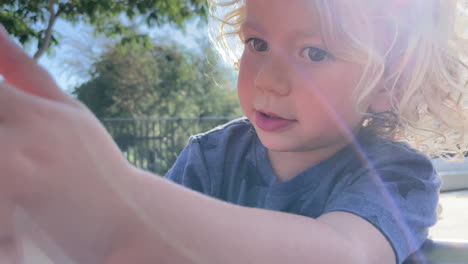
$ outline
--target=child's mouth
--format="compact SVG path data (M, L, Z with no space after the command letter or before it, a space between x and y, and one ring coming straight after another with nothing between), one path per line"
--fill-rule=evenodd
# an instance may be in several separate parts
M266 113L260 112L262 115L268 118L273 119L280 119L280 117L272 115L270 115Z
M296 122L298 120L294 120L283 118L273 113L265 112L261 111L257 111L255 117L255 123L259 129L266 131L276 131L285 129Z

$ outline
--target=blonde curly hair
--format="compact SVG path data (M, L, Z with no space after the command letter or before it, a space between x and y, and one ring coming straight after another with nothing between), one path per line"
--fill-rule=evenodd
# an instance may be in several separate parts
M466 99L468 84L468 1L451 0L311 0L314 4L321 30L322 39L326 47L336 58L361 64L364 70L355 95L356 106L361 105L378 90L385 89L389 96L391 110L383 113L365 113L363 125L383 136L395 141L407 141L415 148L433 157L462 157L468 151L466 109ZM238 63L243 47L240 29L245 19L245 0L233 0L227 1L209 0L212 17L211 24L211 37L216 47L225 60L232 63L237 70Z

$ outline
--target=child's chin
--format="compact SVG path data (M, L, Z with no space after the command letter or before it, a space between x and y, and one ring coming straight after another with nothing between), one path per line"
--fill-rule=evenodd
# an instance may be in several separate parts
M282 139L277 136L276 137L267 135L263 136L259 135L260 140L265 147L266 148L271 151L284 152L292 152L303 151L302 149L301 151L301 146L297 142L293 142L290 140Z

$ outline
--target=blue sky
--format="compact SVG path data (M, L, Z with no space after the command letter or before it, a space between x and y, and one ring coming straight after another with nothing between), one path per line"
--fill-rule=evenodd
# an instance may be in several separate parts
M92 63L83 52L97 56L102 52L102 42L106 42L103 37L93 36L91 27L81 23L74 25L62 20L58 20L55 29L61 35L60 42L60 46L54 47L53 54L46 54L40 58L39 63L45 67L54 77L62 89L70 92L74 87L87 80L86 71L91 67ZM209 37L205 27L199 27L196 20L187 24L185 33L179 30L169 26L164 26L161 28L154 28L150 29L144 26L141 28L142 32L148 33L152 37L158 39L170 38L181 43L191 49L196 49L198 46L197 42L198 38ZM35 45L31 45L27 50L29 54L35 53Z

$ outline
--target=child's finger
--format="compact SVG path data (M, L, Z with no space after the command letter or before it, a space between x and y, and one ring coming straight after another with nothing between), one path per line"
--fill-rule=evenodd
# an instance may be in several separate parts
M29 111L36 111L37 100L46 100L39 97L32 96L20 90L15 88L4 82L0 82L0 124L6 122L10 120L15 120L19 119L22 113Z
M18 252L14 229L13 224L13 205L2 197L2 199L0 202L0 263L10 263L12 264L20 262L20 258Z
M2 197L2 199L0 202L0 244L4 241L10 238L13 232L12 220L13 208L12 204L7 201Z
M11 40L3 26L0 23L0 73L8 83L17 88L29 93L46 98L58 101L67 102L69 101L68 95L61 91L47 71L37 64L35 60L30 57L15 43Z

